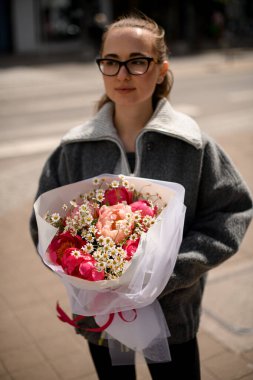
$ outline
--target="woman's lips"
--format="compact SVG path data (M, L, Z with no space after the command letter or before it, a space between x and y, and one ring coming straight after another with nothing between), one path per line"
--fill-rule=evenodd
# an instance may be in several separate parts
M123 87L121 88L115 88L115 91L121 93L126 93L124 94L131 92L135 90L136 89L132 88Z

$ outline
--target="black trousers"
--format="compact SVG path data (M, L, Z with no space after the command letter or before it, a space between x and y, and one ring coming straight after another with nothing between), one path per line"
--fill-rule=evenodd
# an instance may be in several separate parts
M198 345L197 339L195 338L185 343L174 345L170 345L171 362L148 364L149 371L153 380L176 380L180 379L193 380L201 380L200 369L200 363ZM128 365L112 366L110 356L109 350L107 347L95 345L88 342L90 351L96 370L99 380L135 380L136 378L135 365Z

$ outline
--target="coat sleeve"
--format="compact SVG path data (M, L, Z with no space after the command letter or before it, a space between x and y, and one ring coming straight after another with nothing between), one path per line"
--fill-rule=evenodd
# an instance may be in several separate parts
M64 176L64 172L65 162L61 147L58 147L52 154L48 159L45 164L41 173L38 186L37 192L35 198L35 200L43 193L45 192L63 185ZM34 210L33 208L29 223L30 233L32 239L35 246L37 248L38 240L38 231L36 219Z
M198 204L194 221L190 228L184 236L173 273L167 285L159 297L160 298L176 290L192 286L206 272L222 263L238 251L241 242L244 236L252 218L252 197L246 185L228 157L215 142L210 141L206 144L203 159L202 172L198 192Z

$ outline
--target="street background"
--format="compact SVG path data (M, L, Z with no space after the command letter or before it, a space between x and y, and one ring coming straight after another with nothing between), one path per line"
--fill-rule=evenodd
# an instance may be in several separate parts
M8 57L0 69L0 231L1 235L0 312L0 380L52 380L56 379L73 380L93 380L97 379L85 342L80 336L76 336L70 326L61 323L56 316L55 306L57 301L70 313L70 309L65 290L59 280L41 262L33 246L29 235L28 224L39 177L43 164L50 153L58 144L62 135L71 128L83 122L93 114L95 104L103 90L101 77L94 63L66 60L55 62L21 61L17 63ZM203 130L216 139L229 155L253 193L253 50L229 49L181 57L171 57L171 68L176 78L170 101L177 110L185 112L195 118ZM224 264L210 272L203 302L203 310L199 337L203 380L253 380L253 272L253 225L251 225L238 253ZM138 380L150 379L142 359L138 357Z

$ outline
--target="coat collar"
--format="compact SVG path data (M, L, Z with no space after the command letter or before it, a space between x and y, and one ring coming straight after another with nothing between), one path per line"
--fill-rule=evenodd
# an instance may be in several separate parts
M141 135L148 131L151 131L160 133L180 139L192 145L197 149L201 148L202 142L201 132L196 122L190 117L173 109L168 100L164 98L160 100L152 117L142 131ZM91 141L105 139L113 140L119 142L119 138L116 130L113 124L113 103L107 102L97 114L83 125L78 126L70 130L62 139L62 144L65 144L80 141Z

